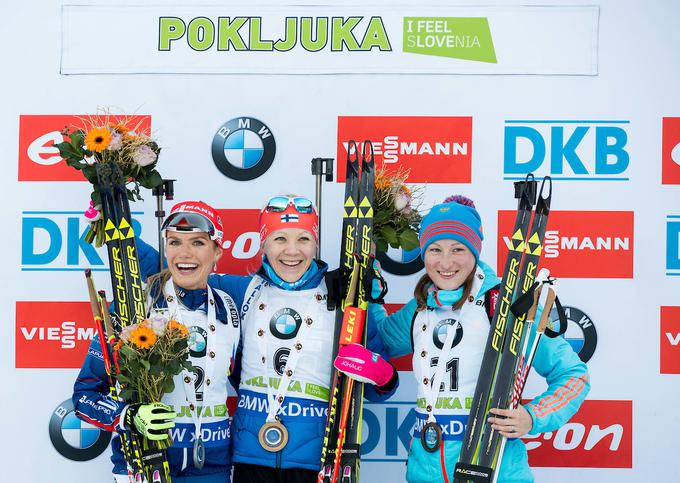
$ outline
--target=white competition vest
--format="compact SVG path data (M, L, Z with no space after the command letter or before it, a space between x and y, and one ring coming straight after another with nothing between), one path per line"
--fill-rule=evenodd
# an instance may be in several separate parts
M289 400L296 398L318 401L328 401L333 337L335 321L335 312L326 309L327 290L324 280L314 289L295 291L288 291L272 285L256 276L248 289L248 297L242 309L242 336L247 343L243 344L240 394L250 391L266 397L269 393L276 393L291 351L299 351L298 359L290 378L283 405ZM266 409L262 407L257 411L267 413Z
M479 298L470 295L463 308L454 311L450 308L427 309L417 313L412 328L412 336L414 345L413 368L418 387L418 395L416 411L417 420L414 429L414 436L418 437L428 417L428 406L432 405L432 413L442 428L442 432L444 440L462 440L474 394L485 347L490 328L490 323L484 305L484 294ZM440 388L436 398L430 397L432 403L428 404L428 396L437 363L445 365L445 372L440 381ZM483 269L477 267L471 294L478 294L484 279ZM453 345L448 354L441 355L449 329L458 331L453 337ZM462 310L464 318L459 320ZM445 358L438 363L440 357Z
M200 434L206 448L228 444L229 436L229 414L226 406L228 377L232 369L240 335L238 313L234 302L226 293L209 287L209 305L207 314L199 310L191 311L178 302L172 285L169 281L164 288L165 298L168 308L160 310L182 323L190 330L189 343L190 354L189 359L198 369L197 373L182 372L174 377L175 391L163 396L162 402L172 406L177 413L176 426L171 432L174 442L173 447L192 448L195 438L196 428L200 426ZM211 294L221 297L229 318L228 324L215 319L215 302Z

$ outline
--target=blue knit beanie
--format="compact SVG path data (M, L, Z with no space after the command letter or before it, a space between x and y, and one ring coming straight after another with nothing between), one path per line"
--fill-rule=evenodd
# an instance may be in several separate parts
M445 239L453 239L465 245L472 253L478 262L482 246L483 235L482 231L481 218L472 201L465 197L458 195L446 199L444 203L436 205L430 211L422 220L419 234L421 253L423 259L428 246L435 241Z

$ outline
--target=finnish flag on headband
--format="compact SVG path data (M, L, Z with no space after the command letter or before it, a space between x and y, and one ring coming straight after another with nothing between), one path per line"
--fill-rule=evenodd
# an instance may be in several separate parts
M282 223L297 222L299 221L299 215L295 214L283 214L285 215L281 215L280 219Z

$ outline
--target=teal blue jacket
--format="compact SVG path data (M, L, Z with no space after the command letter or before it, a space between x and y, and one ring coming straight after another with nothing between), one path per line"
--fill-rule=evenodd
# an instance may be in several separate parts
M568 343L561 337L554 338L542 337L538 346L533 364L534 370L546 379L548 387L543 393L524 405L533 420L530 435L557 430L575 414L585 398L590 388L587 366L581 361ZM412 323L417 307L416 299L412 299L400 310L389 316L381 305L371 304L369 310L377 322L379 334L390 357L403 356L412 353ZM427 453L419 442L412 442L408 458L406 479L411 483L443 482L439 452ZM528 463L526 447L521 439L509 439L506 444L498 481L504 483L534 482ZM445 447L445 463L449 481L453 481L453 471L459 455L461 442L457 441L447 441ZM500 282L494 271L481 260L478 265L484 270L485 280L476 298L480 298ZM529 344L535 336L536 324L533 324Z

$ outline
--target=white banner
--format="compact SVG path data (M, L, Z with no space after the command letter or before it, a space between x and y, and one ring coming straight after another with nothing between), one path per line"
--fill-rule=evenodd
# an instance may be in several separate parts
M372 6L99 6L65 5L63 11L61 74L210 73L330 74L340 73L597 75L599 8L594 6L494 7ZM117 40L102 51L101 38Z

